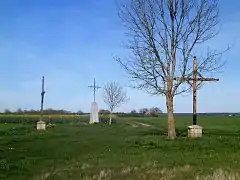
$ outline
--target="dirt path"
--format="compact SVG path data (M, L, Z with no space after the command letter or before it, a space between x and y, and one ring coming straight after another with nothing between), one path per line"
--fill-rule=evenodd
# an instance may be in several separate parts
M136 123L143 126L148 127L152 127L153 125L142 123L138 122L134 122Z

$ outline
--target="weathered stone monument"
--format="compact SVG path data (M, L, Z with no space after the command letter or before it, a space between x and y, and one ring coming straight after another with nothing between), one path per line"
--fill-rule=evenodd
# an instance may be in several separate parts
M90 121L89 123L91 124L95 123L99 123L99 118L98 113L99 115L98 111L99 112L97 103L96 102L92 102L91 104L91 108Z
M202 127L198 125L197 124L197 88L198 85L197 84L198 81L202 82L205 81L219 81L219 79L211 78L203 78L203 76L198 72L197 67L197 60L195 56L194 55L193 68L193 77L183 78L179 78L181 77L174 78L174 80L180 80L185 81L192 87L193 91L193 125L189 126L188 127L188 136L194 138L198 137L202 137ZM197 76L198 75L201 77L197 78Z
M96 86L95 77L94 79L94 84L90 86L87 87L93 88L93 94L94 92L93 96L94 100L91 104L90 120L89 123L91 124L95 123L99 123L99 112L97 103L95 98L96 94L96 90L102 87Z
M37 123L37 130L45 130L46 128L46 124L43 120L43 105L45 92L44 87L44 75L42 78L42 85L41 100L41 106L40 115L40 119Z

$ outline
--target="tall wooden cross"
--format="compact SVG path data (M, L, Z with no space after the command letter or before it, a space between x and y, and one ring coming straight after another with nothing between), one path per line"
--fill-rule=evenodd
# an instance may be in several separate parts
M40 117L41 115L40 120L42 120L43 114L43 105L45 92L44 87L44 75L42 78L42 85L41 98L41 109L40 112L41 114Z
M198 72L197 67L197 61L196 56L194 56L193 67L193 76L192 78L188 77L190 78L183 78L177 77L173 79L176 80L181 80L185 81L192 87L193 91L193 125L197 125L197 82L210 81L219 81L219 79L211 78L206 78L202 77L202 75ZM197 77L198 74L201 77Z
M102 87L98 86L96 86L96 82L94 77L94 84L87 87L93 88L93 94L94 92L93 97L94 95L93 99L94 97L94 101L95 103L96 90Z

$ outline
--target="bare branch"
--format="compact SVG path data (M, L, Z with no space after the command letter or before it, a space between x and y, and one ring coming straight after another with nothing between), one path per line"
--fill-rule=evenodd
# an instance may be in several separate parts
M127 30L129 38L127 48L133 52L132 57L123 60L117 57L117 60L133 81L136 82L135 88L142 89L152 94L160 94L165 95L170 94L173 96L185 91L186 90L179 91L179 87L184 81L173 81L174 76L184 77L189 76L192 72L192 57L198 54L192 54L195 49L201 44L215 37L219 32L219 15L218 0L209 1L205 0L130 0L128 4L122 4L119 8L119 16ZM208 53L203 57L198 59L200 60L198 68L202 73L212 72L220 68L223 64L219 61L222 53L208 50Z

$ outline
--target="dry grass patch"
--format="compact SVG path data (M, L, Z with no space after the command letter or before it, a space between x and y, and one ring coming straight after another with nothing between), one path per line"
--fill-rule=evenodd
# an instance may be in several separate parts
M89 165L82 165L80 166L70 166L66 168L58 169L52 172L48 172L36 177L35 179L37 180L41 180L64 179L64 177L70 177L70 179L95 180L112 180L129 179L146 180L144 179L159 180L172 180L175 178L180 177L188 172L191 172L191 167L187 166L169 169L165 168L161 169L153 165L140 166L140 167L136 166L132 167L124 167L120 169L116 170L110 169L103 169L101 170L97 173L91 175L86 174L85 171L88 168L95 169ZM71 174L75 174L74 179L73 177L71 178ZM78 174L77 176L75 175Z
M199 176L195 179L198 180L240 180L240 173L238 172L229 171L225 171L221 169L216 170L212 175L210 175L199 177Z
M212 174L201 176L196 174L194 167L188 165L180 167L168 168L161 168L157 167L154 163L150 163L144 166L131 166L123 167L119 169L103 169L97 172L93 173L86 173L89 172L93 172L97 168L88 164L82 164L76 163L64 168L54 170L50 172L46 172L33 179L38 180L54 180L56 179L61 180L70 179L75 180L79 179L86 180L122 180L126 179L147 180L240 180L240 174L236 172L230 171L225 171L221 169L216 170Z

